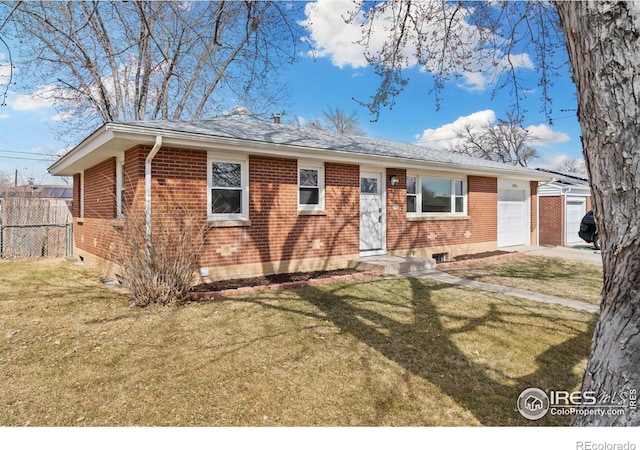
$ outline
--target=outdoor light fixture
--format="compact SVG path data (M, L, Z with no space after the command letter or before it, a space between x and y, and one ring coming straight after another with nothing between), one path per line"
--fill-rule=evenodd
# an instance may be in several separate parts
M399 185L399 181L400 181L398 176L396 175L390 175L389 179L392 186L396 186Z

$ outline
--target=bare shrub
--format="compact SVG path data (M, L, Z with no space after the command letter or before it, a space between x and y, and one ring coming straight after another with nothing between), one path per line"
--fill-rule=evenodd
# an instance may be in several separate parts
M206 226L196 218L194 214L184 207L166 207L158 213L154 212L154 218L149 230L143 213L133 213L126 216L123 227L123 248L120 257L122 262L124 282L131 292L133 306L145 307L153 304L160 305L171 305L186 299L194 282L194 275L205 240Z

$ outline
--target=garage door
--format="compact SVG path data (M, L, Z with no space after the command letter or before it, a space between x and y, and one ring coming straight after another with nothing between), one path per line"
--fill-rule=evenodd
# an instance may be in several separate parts
M498 195L498 228L497 232L498 238L498 247L502 247L518 245L524 245L526 234L526 213L525 190L499 190Z
M583 242L578 235L581 220L586 213L585 208L586 210L585 200L583 199L572 198L568 197L566 201L565 233L565 245L579 243Z

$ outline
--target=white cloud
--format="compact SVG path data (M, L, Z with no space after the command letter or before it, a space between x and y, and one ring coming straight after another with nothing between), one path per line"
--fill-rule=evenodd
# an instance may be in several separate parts
M0 119L6 119L10 118L10 115L8 114L0 114Z
M539 160L536 161L535 167L551 170L557 170L564 166L565 169L571 169L570 172L582 174L586 174L587 170L586 169L584 158L576 158L563 153L555 153L553 154L542 154ZM565 166L571 166L570 168Z
M446 55L443 61L437 57L427 58L419 70L431 72L441 71L444 75L457 74L462 78L457 86L468 91L483 91L496 82L500 73L510 69L535 69L529 54L495 55L489 50L469 50L480 48L483 31L467 22L468 11L458 10L456 16L457 20L447 22L448 39L444 39L445 28L441 22L425 22L419 32L422 37L429 36L428 50L431 55ZM319 0L316 2L307 4L305 8L306 20L300 22L309 32L307 40L314 50L310 52L313 56L330 58L333 64L340 68L350 67L356 69L366 67L368 63L364 53L364 47L359 42L362 38L362 26L366 20L361 12L354 12L354 3L350 1ZM393 11L393 4L389 4L386 9L378 13L370 25L372 32L369 37L368 50L371 54L375 54L381 50L387 36L394 32L390 25L398 11ZM403 52L404 67L409 68L418 66L417 51L413 43L419 39L415 36L410 34ZM414 2L412 8L422 10L415 14L423 17L436 16L441 12L433 8L442 8L438 2L424 2ZM463 45L444 47L445 42L463 42ZM345 23L345 17L354 17L349 23ZM413 29L408 33L416 33Z
M473 113L469 115L460 117L453 122L446 124L434 129L430 128L423 131L420 135L416 135L417 144L426 146L431 148L447 150L458 142L457 134L462 131L468 128L473 132L496 122L496 115L493 110L489 109ZM565 133L555 131L545 124L531 125L525 128L531 138L530 144L535 147L549 147L555 144L568 142L571 138Z
M6 85L8 81L8 78L11 72L11 67L9 62L5 53L0 52L0 85Z
M462 82L458 83L457 86L467 91L472 92L479 92L483 91L487 88L488 82L488 78L485 74L476 72L466 72L462 74Z
M567 142L571 139L568 134L561 132L557 132L553 130L545 124L541 124L539 125L532 125L525 127L532 139L532 145L546 147L555 144Z
M473 71L466 71L462 72L462 81L457 84L458 87L470 92L480 92L495 84L500 74L506 71L511 70L526 69L531 70L536 69L528 53L507 55L502 57L493 64L491 55L487 54L474 64L468 65Z
M473 113L467 116L458 117L453 123L446 124L434 129L425 129L422 134L416 136L418 145L423 145L431 148L447 150L458 141L457 134L468 127L472 129L479 129L490 123L491 124L497 119L494 111L489 109Z
M52 117L53 122L54 121L61 121L59 122L66 121L72 119L74 115L73 111L69 110L67 110L56 114Z
M53 107L55 86L51 85L46 85L42 86L39 86L37 90L30 94L16 94L9 102L10 107L14 110L19 111L29 111Z
M73 146L66 146L68 147L60 148L53 152L55 159L57 159L65 155L71 150L75 147Z
M0 63L0 85L6 85L8 82L11 71L11 69L9 65Z
M305 7L306 20L299 23L310 31L309 41L314 48L312 54L316 57L329 57L334 65L340 68L348 66L355 68L367 67L368 63L364 55L363 47L355 42L362 38L360 24L363 20L361 16L348 25L344 20L344 15L349 14L349 10L355 6L351 1L327 1L321 0L313 3L308 3ZM375 48L380 48L377 44Z

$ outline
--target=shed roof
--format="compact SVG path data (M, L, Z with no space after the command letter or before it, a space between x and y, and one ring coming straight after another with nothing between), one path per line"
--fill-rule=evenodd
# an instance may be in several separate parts
M13 198L17 197L34 198L67 199L73 199L73 187L69 185L33 185L29 184L15 187L0 188L0 198Z

